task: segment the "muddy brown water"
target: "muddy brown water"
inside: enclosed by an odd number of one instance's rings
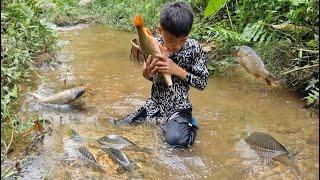
[[[205,91],[191,90],[191,100],[193,104],[193,115],[198,121],[200,127],[195,143],[189,149],[181,150],[175,150],[167,147],[162,139],[161,133],[155,124],[142,125],[131,127],[116,127],[109,123],[110,120],[119,119],[139,108],[150,95],[151,83],[142,77],[142,64],[129,59],[130,39],[137,36],[132,33],[112,30],[102,25],[92,25],[81,30],[65,31],[60,34],[61,51],[57,56],[59,63],[49,70],[43,70],[41,74],[45,77],[47,81],[42,81],[33,92],[43,95],[49,94],[67,87],[84,84],[90,88],[82,97],[70,105],[58,106],[47,106],[34,102],[30,98],[22,105],[21,116],[27,117],[31,114],[37,114],[51,122],[52,133],[45,136],[43,143],[25,164],[19,179],[37,179],[41,178],[56,179],[205,179],[293,179],[297,178],[288,167],[275,161],[272,166],[265,167],[262,160],[249,147],[243,140],[252,132],[257,131],[267,132],[273,136],[287,148],[289,152],[296,153],[297,164],[303,171],[302,179],[319,179],[319,138],[318,134],[319,128],[318,116],[312,115],[311,111],[302,109],[303,103],[297,96],[280,88],[270,88],[263,83],[259,83],[241,70],[224,77],[210,77]],[[82,136],[86,138],[98,138],[108,134],[116,134],[124,136],[142,147],[147,147],[153,149],[152,153],[137,152],[124,150],[134,164],[134,169],[130,172],[119,171],[119,167],[105,154],[89,143],[84,144],[103,167],[103,171],[96,169],[76,158],[72,158],[67,132],[68,128],[73,128]]]

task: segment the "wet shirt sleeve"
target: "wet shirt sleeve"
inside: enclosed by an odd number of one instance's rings
[[[192,67],[187,70],[188,73],[185,79],[185,83],[186,82],[192,87],[196,88],[200,90],[204,90],[205,89],[207,85],[208,76],[209,74],[206,65],[206,59],[205,54],[200,44],[199,44],[192,50],[194,51],[193,55],[193,59],[194,63],[190,66]]]

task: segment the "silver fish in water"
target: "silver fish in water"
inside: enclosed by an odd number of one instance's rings
[[[151,149],[144,147],[140,147],[138,146],[134,143],[126,138],[119,135],[109,134],[111,135],[107,135],[98,139],[97,140],[100,146],[100,147],[104,147],[106,148],[110,147],[116,149],[122,149],[126,148],[126,150],[137,151],[148,153],[151,153],[152,149]]]
[[[113,161],[123,167],[127,170],[131,170],[132,166],[131,162],[125,153],[120,150],[113,148],[102,148],[102,150],[106,152]]]
[[[77,87],[69,89],[66,90],[55,94],[47,97],[42,97],[33,93],[28,93],[30,94],[36,98],[39,100],[37,101],[47,104],[67,104],[75,100],[81,96],[86,90],[86,88],[81,86],[79,87]]]
[[[134,143],[126,138],[123,137],[118,135],[110,134],[112,135],[107,135],[98,139],[97,138],[98,143],[102,146],[111,147],[117,149],[122,149],[128,146],[135,146],[135,143]]]

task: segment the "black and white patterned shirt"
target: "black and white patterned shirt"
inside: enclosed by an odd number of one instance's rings
[[[153,117],[159,113],[161,117],[167,118],[173,113],[178,110],[192,108],[192,105],[189,100],[189,92],[190,86],[196,88],[200,90],[204,90],[207,85],[208,74],[209,75],[206,65],[206,58],[201,46],[196,40],[191,39],[187,39],[187,40],[183,47],[179,51],[171,53],[169,57],[172,60],[178,65],[187,71],[188,73],[184,81],[179,78],[179,77],[172,75],[173,86],[167,86],[164,81],[157,77],[152,78],[153,83],[151,91],[151,97],[147,99],[146,103],[144,106],[147,112],[147,119]],[[158,42],[162,45],[164,40],[160,37],[157,37]]]

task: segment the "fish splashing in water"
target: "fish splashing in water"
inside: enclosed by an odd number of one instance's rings
[[[270,163],[272,159],[281,162],[286,165],[290,167],[293,173],[298,176],[301,176],[301,171],[297,165],[295,160],[292,155],[290,155],[287,149],[269,134],[261,132],[255,132],[251,134],[246,138],[245,137],[245,142],[248,143],[251,148],[255,150],[258,154],[264,158],[265,158],[265,165]]]
[[[240,65],[244,67],[247,72],[252,74],[257,78],[261,78],[265,80],[268,85],[272,85],[274,86],[278,84],[279,83],[275,76],[273,75],[266,69],[264,64],[260,56],[251,47],[247,46],[235,46],[230,49],[232,55],[240,64]]]
[[[81,96],[86,90],[86,88],[81,86],[80,87],[76,87],[69,89],[63,91],[52,95],[47,97],[42,97],[38,95],[33,93],[28,93],[30,94],[36,98],[39,102],[47,104],[67,104],[75,100]]]

